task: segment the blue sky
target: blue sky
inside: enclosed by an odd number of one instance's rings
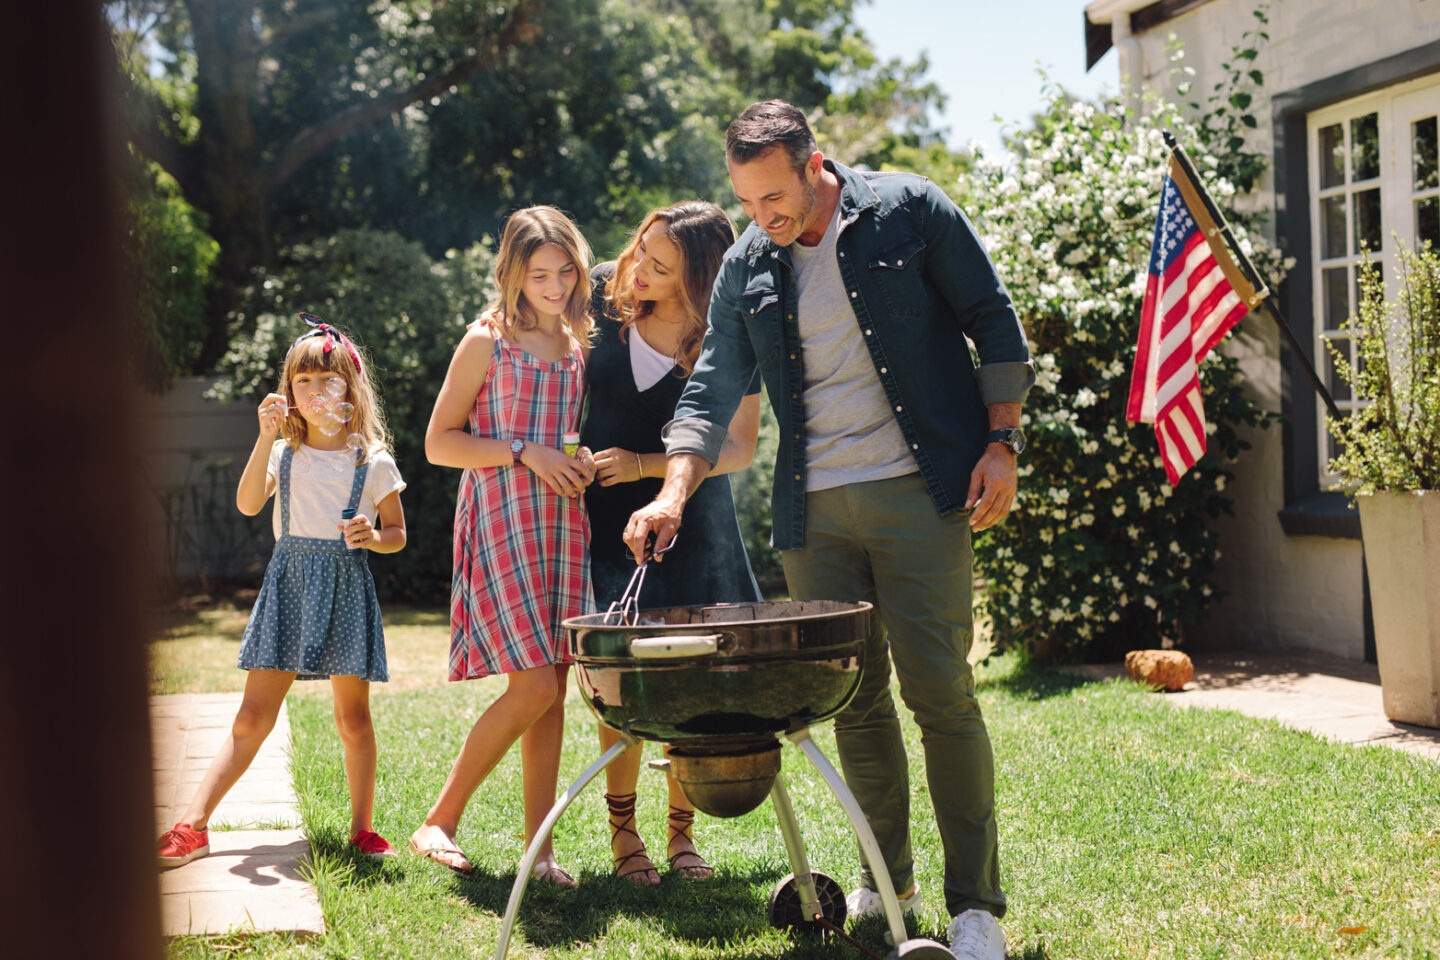
[[[950,98],[946,110],[937,120],[949,130],[948,143],[960,148],[977,139],[993,150],[1000,147],[1000,125],[991,120],[997,113],[1012,127],[1023,125],[1041,104],[1041,81],[1036,72],[1037,61],[1055,82],[1085,99],[1118,88],[1114,52],[1109,53],[1087,74],[1084,69],[1083,0],[862,0],[856,11],[856,20],[881,56],[912,61],[922,49],[930,54],[930,76]]]

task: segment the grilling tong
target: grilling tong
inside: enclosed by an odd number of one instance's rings
[[[607,625],[620,625],[633,626],[637,624],[639,619],[639,597],[650,562],[673,548],[678,540],[678,531],[664,548],[658,550],[652,549],[655,536],[652,532],[647,541],[645,560],[638,565],[621,597],[610,604],[604,615],[603,622]]]

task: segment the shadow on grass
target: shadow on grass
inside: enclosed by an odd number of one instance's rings
[[[726,956],[796,960],[841,958],[855,953],[836,938],[785,934],[789,944],[776,950],[768,917],[768,890],[779,878],[772,867],[740,873],[722,868],[703,882],[665,874],[659,887],[641,887],[607,873],[585,872],[578,876],[580,888],[566,891],[538,881],[528,884],[517,915],[515,935],[538,949],[575,948],[601,940],[618,918],[636,919],[659,928],[671,939],[715,946]],[[503,917],[515,875],[478,871],[470,877],[456,880],[456,889],[476,907]],[[870,946],[883,954],[888,952],[878,929]]]
[[[1096,683],[1093,679],[1060,666],[1024,661],[1012,666],[1004,665],[981,672],[977,678],[976,691],[994,691],[1003,692],[1019,699],[1032,700],[1041,700],[1068,694],[1077,688]]]

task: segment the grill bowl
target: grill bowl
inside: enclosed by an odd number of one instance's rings
[[[871,604],[839,601],[783,601],[642,610],[635,625],[608,623],[600,613],[565,620],[579,686],[602,723],[644,739],[679,744],[689,740],[773,735],[830,718],[845,706],[858,686]]]

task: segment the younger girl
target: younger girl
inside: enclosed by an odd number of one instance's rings
[[[577,429],[583,384],[582,348],[593,330],[587,311],[589,247],[572,222],[554,207],[538,206],[513,213],[503,231],[495,271],[499,298],[460,341],[438,396],[426,436],[426,453],[433,464],[463,468],[455,518],[452,593],[450,680],[508,674],[507,689],[476,720],[433,807],[409,843],[416,853],[464,874],[473,868],[454,841],[459,820],[472,794],[517,738],[521,740],[526,842],[533,838],[554,802],[557,784],[568,654],[562,621],[593,609],[587,549],[588,529],[580,495],[593,476],[594,467],[585,452],[577,459],[563,452],[563,434]],[[575,886],[573,878],[557,865],[548,840],[535,863],[534,876],[562,886]]]
[[[368,704],[369,682],[388,680],[381,616],[367,559],[370,552],[393,553],[405,546],[406,533],[399,493],[405,487],[389,449],[389,440],[367,366],[352,343],[336,329],[305,313],[301,316],[315,328],[298,338],[287,353],[278,392],[267,395],[258,407],[259,436],[239,482],[236,501],[241,513],[253,516],[276,494],[273,525],[277,542],[243,637],[237,665],[249,671],[242,703],[227,738],[190,803],[183,820],[160,838],[158,856],[162,866],[178,866],[209,853],[207,823],[222,798],[249,766],[275,722],[285,695],[295,679],[330,679],[351,801],[350,845],[372,858],[395,855],[390,843],[373,831],[372,818],[377,752]],[[351,520],[341,520],[345,510],[355,511]]]

